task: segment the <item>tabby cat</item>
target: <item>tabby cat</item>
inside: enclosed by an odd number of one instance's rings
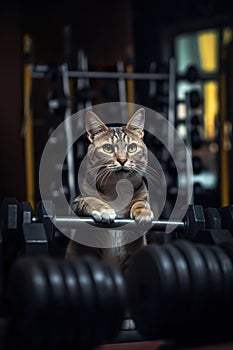
[[[145,175],[147,164],[147,148],[143,141],[145,116],[145,109],[139,108],[130,119],[127,124],[120,127],[109,127],[101,121],[99,117],[91,111],[86,112],[86,124],[87,136],[90,142],[87,153],[87,169],[84,180],[82,194],[74,200],[72,210],[79,216],[91,216],[96,222],[110,222],[117,218],[132,218],[142,225],[151,221],[153,217],[153,213],[149,205],[147,185]],[[71,240],[67,246],[66,257],[86,254],[90,255],[94,255],[102,259],[113,259],[120,267],[123,273],[126,274],[131,257],[136,250],[145,244],[145,237],[141,236],[132,242],[110,248],[98,248],[86,246]],[[133,186],[133,194],[130,202],[125,208],[111,207],[109,203],[113,203],[117,196],[116,189],[116,184],[123,179],[127,179]],[[98,169],[96,179],[93,179],[93,169]],[[117,236],[119,231],[117,229],[114,234]],[[98,196],[95,195],[98,190]]]

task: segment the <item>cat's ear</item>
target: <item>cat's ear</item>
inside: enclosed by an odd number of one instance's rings
[[[86,126],[87,136],[90,142],[92,143],[95,135],[101,132],[102,131],[108,131],[109,129],[100,119],[95,113],[91,111],[87,111],[86,114],[85,118],[86,120]]]
[[[145,118],[145,110],[144,108],[140,108],[135,112],[128,122],[126,126],[126,129],[135,131],[138,133],[139,137],[143,138],[144,134],[144,130]]]

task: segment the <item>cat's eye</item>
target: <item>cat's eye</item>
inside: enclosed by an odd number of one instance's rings
[[[103,147],[104,152],[109,153],[113,153],[114,151],[114,147],[110,144],[104,144]]]
[[[136,152],[137,148],[137,145],[134,143],[133,143],[129,145],[127,149],[129,153],[133,153]]]

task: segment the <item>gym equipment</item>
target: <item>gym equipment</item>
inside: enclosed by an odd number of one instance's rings
[[[193,115],[191,118],[191,125],[195,126],[195,127],[200,125],[201,123],[200,124],[200,119],[199,115]]]
[[[199,244],[191,244],[183,239],[174,243],[161,246],[152,245],[144,247],[135,254],[132,260],[127,281],[128,301],[131,314],[135,322],[137,330],[145,337],[152,339],[174,339],[176,344],[191,345],[208,343],[232,339],[233,279],[233,245],[228,243],[222,246],[207,246]]]
[[[203,168],[203,165],[200,157],[196,156],[193,156],[192,159],[193,170],[194,174],[200,174]]]
[[[46,76],[46,78],[53,82],[56,81],[59,77],[59,66],[55,63],[52,63],[48,64],[48,70]]]
[[[194,242],[202,243],[210,245],[217,244],[215,245],[220,244],[226,242],[232,242],[233,244],[233,238],[230,231],[229,230],[221,229],[204,229],[206,230],[202,230],[197,233],[194,239]]]
[[[204,212],[206,223],[206,227],[210,229],[221,229],[222,227],[222,222],[220,214],[218,209],[217,208],[209,207],[208,208],[204,208]]]
[[[11,271],[8,288],[9,316],[9,323],[7,335],[7,340],[11,348],[17,345],[17,349],[38,349],[42,348],[51,349],[91,349],[101,344],[108,339],[112,339],[118,335],[125,311],[126,299],[126,293],[124,280],[119,270],[109,262],[104,263],[89,257],[63,260],[39,257],[41,258],[21,258],[14,265]]]
[[[199,73],[196,67],[192,65],[191,65],[187,68],[186,75],[187,80],[191,82],[192,83],[193,83],[198,80],[199,76]]]
[[[49,254],[48,240],[44,229],[44,225],[40,223],[32,222],[33,218],[32,215],[33,213],[32,208],[29,202],[25,201],[21,202],[19,207],[21,219],[19,225],[19,231],[21,232],[21,236],[23,240],[22,245],[23,245],[21,255],[33,256],[40,255],[45,255]]]
[[[199,131],[200,130],[194,129],[192,130],[191,131],[191,142],[192,148],[196,150],[200,148],[202,143]]]
[[[19,204],[15,198],[5,198],[2,203],[1,212],[1,230],[2,242],[3,264],[4,267],[3,272],[3,280],[5,281],[9,273],[10,268],[13,263],[20,254],[22,250],[22,243],[23,241],[22,232],[19,228],[20,218],[20,209]]]
[[[69,228],[77,228],[82,226],[82,224],[86,225],[87,223],[93,226],[108,228],[113,228],[122,227],[126,224],[128,225],[127,229],[137,231],[140,227],[134,220],[130,219],[115,219],[114,222],[108,223],[99,223],[95,222],[93,218],[87,217],[78,217],[60,216],[56,216],[55,208],[52,201],[47,200],[38,203],[36,211],[36,215],[39,221],[44,223],[46,232],[48,237],[52,240],[54,236],[55,229],[54,225],[57,223],[60,227]],[[179,232],[179,237],[182,237],[190,239],[194,238],[198,231],[205,229],[205,219],[204,212],[202,206],[198,205],[190,205],[183,221],[156,220],[152,220],[152,228],[150,223],[148,227],[152,231],[158,231],[163,232],[170,227],[174,228],[175,225],[175,231]]]
[[[189,93],[189,97],[190,107],[194,109],[194,108],[198,108],[199,107],[201,103],[201,99],[200,92],[197,90],[191,90]]]
[[[165,235],[166,228],[175,226],[176,237],[195,241],[198,233],[198,240],[200,240],[200,231],[209,230],[217,230],[210,233],[206,232],[201,239],[204,244],[206,236],[206,244],[209,243],[209,233],[212,237],[212,242],[218,244],[223,238],[224,242],[228,236],[230,242],[232,240],[227,231],[222,229],[228,229],[233,237],[233,220],[229,220],[228,226],[222,226],[221,222],[222,222],[218,209],[214,208],[204,208],[200,205],[189,205],[188,209],[183,221],[179,222],[166,220],[152,220],[152,227],[148,227],[152,238],[155,231],[160,242],[164,241],[158,234]],[[98,223],[89,217],[79,217],[75,218],[67,216],[56,216],[55,208],[52,201],[46,201],[46,203],[41,202],[37,203],[36,215],[39,222],[43,223],[49,242],[54,241],[55,228],[55,224],[59,222],[59,226],[66,228],[78,228],[87,223],[93,226],[109,228],[123,227],[125,224],[129,225],[129,229],[136,231],[139,227],[135,221],[131,219],[115,219],[114,222],[108,223]],[[169,241],[174,239],[174,235],[167,237]],[[233,205],[230,209],[226,210],[227,212],[231,212]],[[46,212],[44,205],[46,205]],[[164,242],[166,242],[165,237]]]
[[[48,240],[45,231],[43,223],[32,222],[32,206],[27,202],[20,203],[14,198],[5,198],[2,203],[1,212],[2,217],[1,219],[2,263],[4,265],[3,278],[6,283],[12,265],[17,258],[24,255],[30,256],[43,255],[48,255],[49,251]]]
[[[233,237],[233,205],[229,205],[219,209],[219,213],[221,218],[222,226],[222,228],[227,229],[231,232],[231,233]]]

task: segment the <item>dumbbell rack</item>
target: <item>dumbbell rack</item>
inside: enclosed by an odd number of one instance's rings
[[[137,224],[132,220],[118,220],[114,223],[106,224],[95,223],[91,218],[73,218],[57,216],[51,202],[51,212],[45,212],[43,203],[38,203],[37,216],[33,216],[31,205],[26,202],[19,203],[13,198],[4,199],[2,207],[1,248],[0,267],[4,266],[4,273],[0,275],[3,296],[7,297],[10,307],[0,326],[1,331],[9,337],[10,345],[6,350],[15,350],[15,345],[34,350],[33,339],[40,333],[39,341],[42,347],[57,350],[62,350],[69,345],[79,344],[80,348],[88,343],[90,348],[102,344],[129,342],[143,342],[149,339],[164,339],[165,344],[172,339],[171,349],[182,348],[199,344],[232,340],[232,334],[233,250],[233,206],[222,208],[205,208],[195,205],[190,206],[185,218],[182,222],[163,220],[154,221],[152,229],[159,230],[165,235],[165,226],[178,224],[171,244],[149,245],[136,252],[129,271],[129,275],[126,285],[118,268],[91,258],[63,259],[55,253],[57,236],[54,225],[59,222],[66,227],[80,227],[83,222],[100,227],[118,227],[127,224],[135,231]],[[126,288],[131,298],[128,300],[131,314],[138,327],[131,331],[122,330],[121,326],[124,316],[126,301]],[[210,329],[204,328],[207,323],[211,325]],[[8,288],[9,294],[4,294]]]

